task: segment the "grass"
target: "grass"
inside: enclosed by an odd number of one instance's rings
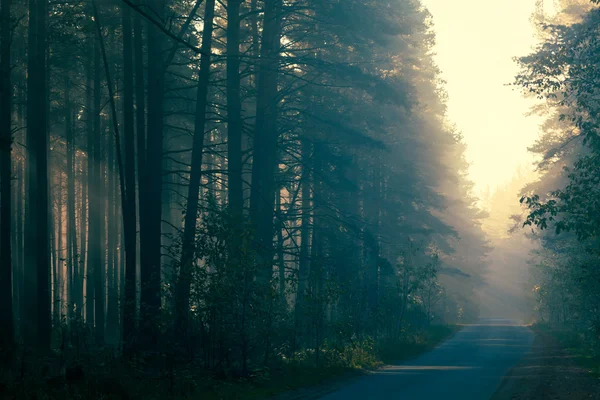
[[[559,343],[574,359],[579,366],[586,369],[596,377],[600,377],[600,343],[589,340],[584,334],[573,329],[567,326],[553,326],[546,324],[538,324],[533,325],[533,329],[549,335],[555,338]]]
[[[408,336],[403,341],[394,341],[382,344],[378,351],[380,359],[385,363],[392,363],[404,361],[418,356],[433,349],[460,330],[462,327],[458,325],[436,325],[430,327],[428,330]]]
[[[30,398],[43,399],[138,399],[186,399],[223,400],[262,400],[290,391],[342,383],[365,374],[383,364],[410,359],[434,348],[457,331],[459,326],[433,326],[424,331],[405,335],[402,340],[376,343],[368,339],[342,348],[325,344],[320,351],[320,366],[316,367],[314,350],[304,350],[295,354],[293,360],[283,358],[269,368],[254,368],[250,376],[236,379],[212,375],[200,368],[188,367],[169,372],[161,371],[149,374],[121,364],[116,359],[114,365],[104,365],[102,369],[87,368],[84,379],[68,382],[65,377],[44,378],[40,368],[32,366],[22,379],[10,379],[10,372],[0,376],[0,399]]]

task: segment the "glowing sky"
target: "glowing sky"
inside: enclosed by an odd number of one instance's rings
[[[519,91],[505,85],[512,82],[517,70],[513,57],[528,54],[535,42],[530,18],[534,9],[535,0],[421,0],[433,16],[437,39],[436,60],[442,72],[442,76],[447,82],[449,119],[461,130],[468,145],[467,158],[471,165],[470,175],[476,186],[476,191],[482,191],[489,185],[492,190],[510,179],[521,165],[531,165],[533,158],[526,150],[538,137],[539,118],[525,116],[532,104],[532,100],[523,99]]]

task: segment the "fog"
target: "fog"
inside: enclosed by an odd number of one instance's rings
[[[416,356],[437,347],[466,325],[466,337],[512,334],[510,330],[487,331],[481,317],[509,320],[512,326],[539,321],[576,325],[582,331],[595,324],[592,309],[597,302],[594,281],[596,227],[593,194],[596,189],[595,104],[596,90],[577,82],[595,82],[590,68],[572,68],[583,59],[593,60],[595,41],[578,39],[593,30],[597,9],[586,1],[559,1],[551,14],[538,2],[462,2],[406,0],[227,0],[77,0],[66,2],[0,0],[0,362],[0,387],[35,398],[55,389],[58,396],[89,397],[97,397],[105,378],[121,382],[112,389],[143,396],[229,398],[258,391],[277,393],[345,371],[370,368]],[[477,355],[477,342],[460,339],[458,344]],[[529,344],[529,331],[520,327],[513,332]],[[489,24],[481,15],[496,15]],[[559,24],[546,30],[544,22]]]

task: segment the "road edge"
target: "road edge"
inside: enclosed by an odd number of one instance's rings
[[[535,340],[537,335],[531,324],[526,325],[520,325],[526,328],[532,333],[533,337],[532,341],[529,348],[527,352],[523,353],[521,357],[507,372],[502,378],[496,389],[490,399],[497,400],[510,400],[511,396],[507,396],[507,393],[512,393],[514,388],[518,382],[518,380],[514,379],[516,370],[520,367],[523,360],[532,351]]]

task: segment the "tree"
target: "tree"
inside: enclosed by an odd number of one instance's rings
[[[64,360],[71,360],[71,349],[82,349],[81,331],[93,331],[98,347],[112,344],[122,332],[124,357],[144,361],[160,352],[180,363],[201,358],[206,369],[249,374],[253,368],[315,351],[313,361],[322,366],[325,351],[354,347],[357,338],[393,343],[435,321],[464,322],[477,316],[475,289],[480,284],[487,249],[471,184],[466,178],[465,145],[446,120],[443,88],[432,55],[433,35],[428,13],[417,1],[403,0],[392,4],[362,0],[332,1],[147,1],[142,4],[128,0],[116,4],[31,0],[31,23],[17,26],[17,31],[30,30],[29,40],[13,48],[10,88],[15,95],[14,142],[21,144],[22,127],[27,127],[27,141],[13,151],[15,184],[15,267],[20,285],[10,299],[19,303],[23,340],[33,345],[36,339],[27,329],[36,328],[37,306],[55,304],[52,322],[40,317],[42,331],[57,336],[66,322]],[[27,249],[42,242],[51,258],[44,268]],[[44,158],[40,140],[43,132],[50,157]],[[27,117],[22,106],[26,79],[28,92]],[[24,228],[26,241],[19,245],[18,232]],[[85,312],[69,316],[71,307]],[[78,329],[81,315],[87,329]]]
[[[137,276],[136,271],[137,265],[136,234],[137,224],[135,150],[134,112],[134,76],[133,53],[133,37],[131,13],[130,7],[126,5],[121,5],[123,33],[124,99],[123,104],[123,127],[125,162],[124,169],[125,182],[121,183],[124,187],[124,196],[121,200],[123,204],[123,228],[125,248],[125,286],[122,298],[123,306],[123,326],[124,352],[129,355],[133,352],[136,322],[136,285]],[[144,123],[143,106],[142,104],[141,116],[138,120],[138,124]]]
[[[47,47],[46,36],[46,26],[47,4],[46,0],[31,0],[29,7],[29,35],[27,113],[29,170],[28,195],[30,224],[35,224],[35,228],[27,227],[29,233],[28,238],[36,249],[35,253],[32,257],[30,266],[35,266],[36,286],[35,297],[37,305],[35,314],[37,319],[36,334],[37,339],[36,344],[43,349],[49,349],[51,342],[51,323],[50,264],[48,172],[48,153],[47,110],[46,51]]]
[[[202,157],[203,153],[206,127],[206,118],[211,62],[210,57],[212,49],[213,21],[215,4],[214,0],[207,0],[205,6],[204,21],[205,25],[202,38],[202,50],[196,100],[196,109],[190,171],[190,183],[188,187],[187,203],[185,213],[180,265],[177,287],[176,320],[177,331],[184,336],[188,333],[188,324],[190,301],[190,290],[194,263],[197,256],[195,247],[198,206],[202,168]]]
[[[257,252],[261,266],[260,278],[264,281],[268,281],[272,267],[274,199],[275,192],[274,183],[274,178],[277,156],[277,142],[278,138],[277,121],[277,90],[279,70],[279,61],[282,9],[282,2],[278,0],[266,0],[264,4],[264,24],[262,36],[257,88],[255,138],[254,136],[253,154],[250,217],[256,233]]]
[[[564,0],[553,21],[544,21],[540,43],[532,54],[519,60],[521,70],[514,82],[526,92],[546,102],[547,120],[543,127],[544,134],[531,150],[543,156],[538,168],[542,173],[540,180],[532,183],[523,191],[521,201],[527,211],[523,225],[538,228],[531,235],[540,242],[541,249],[532,253],[531,262],[534,266],[534,291],[539,319],[553,323],[567,324],[589,340],[597,343],[600,326],[596,311],[599,305],[597,294],[598,270],[592,266],[598,261],[597,243],[598,237],[598,175],[600,143],[597,134],[599,119],[597,73],[597,59],[600,49],[596,32],[600,23],[600,10],[588,2]]]
[[[0,323],[2,325],[0,341],[2,345],[2,359],[12,360],[11,354],[14,343],[13,289],[13,270],[11,246],[12,228],[11,224],[12,204],[11,194],[12,176],[11,150],[12,146],[12,94],[11,71],[11,15],[10,0],[3,0],[0,4],[0,146],[0,241],[0,277],[2,298],[0,300],[3,305]]]
[[[148,59],[152,60],[148,65],[148,74],[147,131],[145,161],[145,168],[143,172],[143,195],[140,200],[140,210],[143,210],[144,226],[146,237],[142,240],[140,252],[141,258],[141,310],[140,321],[145,327],[144,345],[150,349],[155,345],[159,335],[157,318],[160,314],[162,294],[161,285],[161,227],[162,209],[161,205],[162,189],[162,166],[164,114],[164,80],[163,67],[164,63],[162,34],[154,24],[147,23],[148,33],[147,37]],[[165,4],[163,0],[148,1],[148,6],[159,19],[164,15]]]

